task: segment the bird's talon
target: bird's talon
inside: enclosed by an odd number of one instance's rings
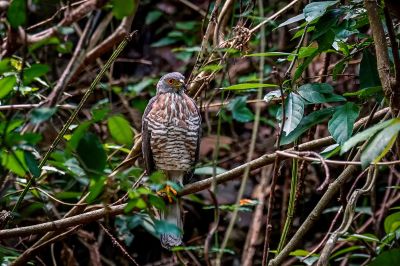
[[[164,188],[158,191],[157,190],[157,195],[158,195],[164,199],[164,201],[165,201],[170,204],[174,203],[175,199],[175,198],[177,195],[177,191],[170,186],[168,185],[167,184]]]

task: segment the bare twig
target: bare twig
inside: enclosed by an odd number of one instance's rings
[[[329,238],[324,248],[321,253],[320,257],[317,264],[318,266],[322,266],[327,265],[331,253],[339,237],[346,233],[352,222],[355,213],[355,209],[357,201],[360,196],[369,192],[372,188],[375,183],[378,171],[377,167],[370,166],[368,177],[363,187],[354,191],[351,196],[346,207],[343,218],[342,223],[339,227]]]
[[[93,17],[91,17],[86,24],[85,28],[80,38],[73,54],[56,85],[48,97],[48,101],[47,106],[52,107],[56,105],[59,98],[67,86],[72,76],[72,75],[81,64],[86,53],[86,50],[90,36],[90,29],[93,22]]]
[[[112,241],[112,243],[120,249],[124,256],[126,256],[134,265],[139,266],[139,265],[126,250],[119,242],[109,231],[103,224],[99,222],[98,224],[100,225],[100,226],[104,231],[110,238]]]

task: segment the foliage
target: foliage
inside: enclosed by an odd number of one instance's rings
[[[262,8],[262,1],[151,1],[126,0],[92,1],[51,2],[15,0],[0,2],[0,204],[0,236],[3,229],[32,226],[65,217],[74,208],[72,220],[79,218],[80,213],[104,208],[106,214],[102,217],[106,232],[93,221],[66,235],[36,257],[30,255],[25,264],[49,263],[92,264],[111,261],[117,264],[134,264],[128,254],[141,264],[162,264],[177,257],[185,264],[216,262],[221,258],[221,265],[262,264],[263,246],[269,246],[268,259],[279,258],[286,243],[297,241],[298,250],[291,250],[278,265],[289,263],[312,265],[323,258],[321,248],[312,253],[310,247],[317,246],[325,235],[331,237],[342,221],[352,226],[341,232],[325,264],[374,265],[397,265],[399,261],[400,212],[398,171],[400,118],[397,113],[400,62],[397,44],[400,38],[396,2],[391,0],[380,1],[376,6],[378,22],[372,20],[367,5],[375,1],[311,1],[290,6],[290,1],[270,1]],[[171,182],[163,172],[146,173],[140,150],[141,117],[150,98],[154,96],[160,75],[175,71],[182,72],[187,78],[187,93],[193,97],[202,115],[202,140],[199,144],[200,159],[193,169],[192,185]],[[6,266],[35,246],[38,239],[32,235],[1,240],[0,263]],[[156,193],[167,184],[179,193],[170,198],[178,201],[186,211],[184,232],[159,216],[171,202]],[[132,41],[99,82],[91,95],[83,96],[125,34],[135,30]],[[183,233],[185,245],[173,248],[172,253],[160,248],[158,237],[167,232]],[[373,168],[378,171],[372,183],[352,206],[350,200],[370,179]],[[388,38],[374,42],[373,23],[381,28]],[[347,206],[355,215],[341,215],[339,210]],[[232,230],[228,224],[238,210],[239,215]],[[84,107],[75,118],[70,116],[81,103]],[[124,204],[117,216],[109,211]],[[298,240],[296,235],[301,224],[304,231]],[[316,191],[326,179],[330,184]],[[63,234],[73,227],[60,227]],[[57,146],[52,146],[56,137],[61,140]],[[264,20],[278,12],[274,20]],[[320,221],[308,227],[307,221]],[[385,73],[391,82],[383,82]],[[219,12],[212,13],[219,2]],[[68,120],[72,124],[63,131]]]

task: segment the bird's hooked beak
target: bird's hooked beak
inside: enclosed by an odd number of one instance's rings
[[[179,79],[179,83],[180,83],[182,88],[185,90],[187,89],[185,82],[183,79]]]

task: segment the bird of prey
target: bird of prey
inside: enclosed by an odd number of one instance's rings
[[[156,95],[150,100],[145,110],[142,120],[142,151],[147,173],[149,176],[154,170],[162,171],[168,180],[181,186],[189,181],[193,174],[195,165],[198,160],[199,154],[199,147],[201,131],[201,115],[194,100],[185,93],[186,88],[183,74],[176,72],[165,74],[158,82]],[[172,200],[172,194],[176,195],[176,191],[172,187],[167,185],[162,191],[164,198],[168,199],[166,210],[160,212],[161,219],[175,225],[181,230],[181,234],[171,233],[165,233],[161,235],[160,240],[162,246],[168,249],[182,244],[183,228],[183,221],[182,212],[179,200]]]

